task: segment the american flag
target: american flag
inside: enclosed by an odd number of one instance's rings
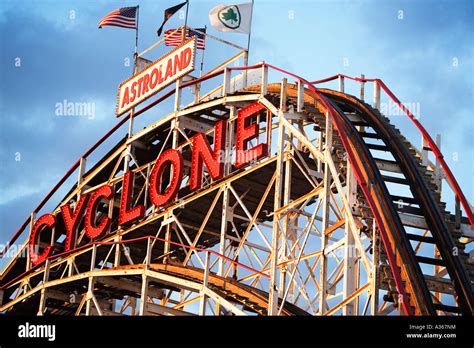
[[[178,30],[174,29],[170,29],[165,31],[165,44],[168,46],[179,46],[182,42],[182,30],[178,29]],[[197,28],[195,29],[188,29],[186,35],[186,40],[194,36],[196,37],[197,43],[197,49],[205,49],[205,38],[206,28]]]
[[[115,26],[125,28],[136,29],[137,27],[136,19],[137,7],[124,7],[111,12],[103,18],[99,23],[99,29],[103,26]]]

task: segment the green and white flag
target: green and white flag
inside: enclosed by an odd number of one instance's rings
[[[244,4],[230,5],[226,5],[220,4],[213,8],[209,13],[209,19],[212,26],[215,29],[222,32],[250,33],[251,20],[252,14],[252,3],[242,3]]]

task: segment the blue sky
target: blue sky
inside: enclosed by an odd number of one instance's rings
[[[0,243],[4,243],[79,156],[117,122],[114,113],[118,84],[130,76],[131,68],[124,63],[132,57],[135,33],[131,30],[108,27],[98,30],[97,22],[110,11],[119,7],[140,5],[140,51],[157,41],[156,30],[163,19],[163,10],[180,1],[103,1],[1,0],[0,6],[0,164]],[[313,80],[340,73],[382,78],[401,100],[419,105],[422,122],[431,134],[442,133],[442,149],[449,164],[469,200],[473,202],[474,186],[473,148],[474,118],[472,114],[474,73],[473,51],[474,3],[470,1],[274,1],[256,0],[253,21],[250,64],[262,60],[291,71],[309,80]],[[64,101],[95,103],[95,118],[56,116],[56,103]],[[207,11],[220,2],[191,0],[188,24],[194,27],[209,26]],[[205,69],[209,69],[237,52],[210,40],[205,55]],[[420,146],[420,138],[402,117],[395,117],[395,122],[415,145]],[[246,45],[246,35],[218,33],[209,28],[210,33],[241,45]],[[177,15],[168,22],[165,29],[179,26],[184,21]],[[169,49],[160,46],[149,58],[157,58]],[[155,113],[157,118],[162,116],[159,107]]]

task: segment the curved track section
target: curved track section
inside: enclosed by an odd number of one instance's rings
[[[463,253],[463,245],[454,243],[453,236],[448,227],[449,221],[443,205],[440,201],[440,195],[435,193],[434,184],[426,168],[421,165],[421,161],[410,150],[410,146],[400,133],[390,124],[389,120],[368,105],[353,97],[332,91],[321,91],[336,104],[342,112],[353,112],[361,116],[363,123],[358,123],[359,127],[364,127],[357,131],[360,143],[365,144],[366,149],[372,149],[390,154],[399,166],[404,178],[397,178],[385,176],[381,173],[377,179],[385,183],[392,182],[403,185],[408,186],[412,195],[408,197],[391,194],[385,189],[385,195],[392,204],[390,211],[395,221],[397,227],[402,226],[397,212],[397,202],[410,203],[411,213],[420,216],[424,217],[431,233],[431,237],[420,238],[425,242],[436,245],[441,257],[437,260],[421,256],[416,256],[409,242],[421,240],[418,236],[397,228],[401,240],[400,249],[407,248],[406,253],[410,255],[408,259],[410,264],[414,266],[413,274],[417,274],[419,283],[426,289],[425,279],[419,278],[422,264],[445,266],[456,290],[456,298],[459,303],[459,308],[450,308],[438,303],[433,303],[432,297],[427,291],[423,291],[426,313],[433,314],[435,309],[446,309],[456,312],[472,313],[474,309],[473,293],[470,280],[465,265],[467,255]],[[374,139],[382,141],[383,145],[372,144],[366,139]],[[461,252],[453,253],[460,248]],[[372,157],[374,163],[375,165],[375,157]]]
[[[56,186],[53,193],[75,169],[79,169],[79,178],[52,213],[61,218],[64,204],[77,205],[81,196],[93,193],[105,183],[117,198],[128,191],[133,205],[143,204],[144,216],[123,225],[118,218],[123,208],[118,200],[97,204],[97,215],[110,217],[110,225],[103,238],[91,239],[86,235],[83,219],[79,218],[75,247],[65,253],[65,227],[60,225],[40,237],[40,245],[51,243],[52,253],[45,262],[33,267],[29,259],[22,256],[27,249],[26,241],[2,271],[0,281],[3,298],[0,309],[5,314],[112,315],[274,315],[389,314],[395,310],[408,315],[473,314],[473,270],[465,249],[471,227],[446,211],[441,198],[439,182],[421,160],[418,152],[379,111],[354,96],[327,89],[318,89],[301,78],[297,84],[265,84],[269,66],[264,64],[244,69],[261,69],[264,84],[234,91],[228,86],[231,68],[202,77],[199,82],[225,74],[224,85],[213,90],[182,110],[177,109],[129,137],[121,140],[87,171],[81,159]],[[205,169],[199,190],[191,189],[194,137],[200,136],[215,148],[219,144],[230,154],[237,150],[238,128],[258,127],[249,145],[265,144],[270,151],[244,166],[237,166],[232,155],[225,155],[224,176],[216,178]],[[183,181],[174,200],[158,208],[150,202],[149,185],[154,167],[163,151],[178,150],[184,160]],[[143,112],[175,93],[170,91],[135,114]],[[124,185],[126,172],[134,172],[131,188]],[[223,141],[216,129],[221,122],[227,140]],[[251,117],[239,125],[239,117],[244,114]],[[13,242],[22,232],[28,222],[14,235]],[[173,177],[168,168],[161,175]],[[163,179],[162,185],[167,186],[170,179]],[[122,125],[123,120],[104,139]]]
[[[460,236],[454,230],[454,224],[449,213],[444,210],[445,203],[440,202],[440,195],[436,191],[433,175],[421,164],[421,159],[417,157],[409,142],[390,124],[389,120],[369,105],[353,96],[331,90],[318,89],[336,111],[343,125],[342,134],[347,137],[356,159],[353,164],[360,170],[369,193],[365,198],[369,202],[371,214],[384,224],[389,238],[384,248],[392,248],[396,257],[392,271],[394,278],[399,274],[400,280],[397,286],[400,293],[410,298],[411,309],[415,314],[436,315],[436,310],[471,315],[474,310],[472,283],[472,266],[467,262],[468,254],[464,253],[464,245],[455,242],[455,238]],[[423,274],[422,265],[445,267],[455,290],[454,296],[459,306],[443,305],[430,293]],[[431,236],[417,234],[408,232],[403,224],[398,211],[407,211],[411,214],[425,219]],[[418,256],[412,245],[413,241],[433,244],[440,254],[438,258]],[[323,117],[327,117],[328,110],[320,107],[316,110],[319,100],[305,104],[306,109],[314,112],[313,116],[316,123],[324,125]],[[395,193],[390,193],[388,186],[395,192],[400,191],[399,185],[408,187],[412,195],[401,196]],[[390,165],[398,167],[395,172],[402,175],[390,176],[383,174]],[[297,95],[297,86],[291,85],[286,93],[294,100]],[[271,85],[267,88],[276,96],[280,89],[280,85]],[[377,158],[377,154],[384,153],[385,158]],[[308,90],[307,95],[315,96]],[[391,159],[387,160],[387,153]]]
[[[42,315],[82,315],[88,313],[94,315],[127,315],[125,310],[128,306],[122,306],[123,310],[113,311],[113,301],[121,301],[125,298],[130,302],[135,302],[134,312],[138,310],[136,303],[140,299],[141,288],[140,284],[141,278],[146,274],[148,278],[148,293],[162,304],[151,302],[146,304],[147,315],[195,315],[182,309],[183,305],[168,305],[175,300],[166,297],[166,290],[179,291],[183,290],[199,292],[205,277],[204,271],[197,268],[166,264],[152,264],[147,266],[139,265],[120,266],[103,270],[95,270],[63,278],[61,282],[52,281],[43,283],[30,291],[26,301],[18,301],[14,310],[6,312],[10,315],[36,315],[35,308],[39,304],[41,291],[48,291],[48,297],[45,303],[45,310]],[[249,315],[267,315],[268,293],[245,285],[233,280],[220,277],[214,274],[210,274],[207,280],[208,296],[219,301],[222,307],[223,314]],[[87,309],[86,302],[86,296],[81,295],[87,287],[87,277],[93,277],[97,280],[93,283],[97,290],[92,303]],[[308,313],[289,303],[285,303],[282,315],[286,316],[301,315],[308,315]],[[243,309],[237,309],[236,305]]]

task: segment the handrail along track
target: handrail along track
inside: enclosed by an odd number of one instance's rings
[[[315,88],[314,84],[333,80],[345,75],[338,75],[322,80],[311,82],[271,65],[262,63],[254,66],[226,68],[182,84],[181,89],[201,82],[222,74],[226,72],[261,68],[265,69],[269,68],[293,77],[308,88],[307,93],[318,100],[331,117],[356,176],[359,185],[371,209],[377,223],[398,291],[402,295],[401,301],[405,314],[435,314],[437,309],[447,309],[447,306],[437,306],[432,302],[431,295],[424,280],[419,261],[411,248],[409,238],[404,229],[386,186],[373,158],[364,143],[363,138],[341,109],[348,105],[358,110],[365,117],[368,124],[375,125],[380,134],[387,139],[394,135],[390,128],[385,126],[378,115],[370,108],[355,98],[336,92]],[[410,157],[403,148],[403,144],[399,141],[389,147],[411,180],[411,186],[415,191],[414,195],[426,214],[428,225],[450,276],[453,280],[460,309],[465,314],[472,314],[473,310],[472,291],[469,280],[461,262],[449,252],[454,245],[445,222],[433,198]],[[422,133],[445,172],[447,178],[466,211],[470,224],[474,227],[474,222],[470,206],[436,145],[424,128],[392,93],[380,79],[349,78],[359,82],[373,81],[377,83],[401,108],[415,124]],[[67,172],[36,208],[34,212],[38,212],[57,190],[80,165],[79,159]],[[86,158],[127,121],[129,117],[124,117],[81,157]],[[135,113],[134,118],[174,94],[176,90],[171,90]],[[30,221],[29,217],[23,224],[0,254],[2,257],[23,232]]]

